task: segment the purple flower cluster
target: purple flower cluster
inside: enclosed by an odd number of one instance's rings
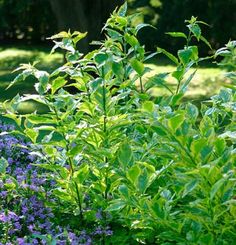
[[[4,223],[13,222],[11,221],[15,222],[13,221],[17,222],[19,221],[19,217],[14,213],[15,212],[9,211],[7,214],[3,213],[0,214],[0,221],[2,221]]]
[[[55,183],[48,178],[46,172],[31,163],[39,162],[36,157],[30,154],[30,144],[21,138],[15,137],[8,134],[2,134],[0,137],[0,156],[5,158],[8,163],[5,174],[1,174],[0,185],[0,245],[5,244],[16,244],[20,245],[37,244],[47,244],[53,241],[60,245],[74,244],[75,245],[80,244],[89,245],[93,243],[92,240],[101,237],[112,235],[112,232],[108,227],[103,229],[102,225],[87,232],[85,230],[79,231],[79,227],[73,230],[68,226],[62,227],[54,222],[55,215],[50,208],[45,205],[45,203],[55,203],[55,199],[51,198],[51,191]],[[5,125],[0,122],[0,132],[9,132],[15,128],[13,126]],[[98,220],[102,219],[101,210],[96,215]]]
[[[53,214],[50,208],[46,207],[41,199],[47,194],[47,199],[50,193],[47,179],[42,170],[30,164],[36,160],[34,156],[30,155],[28,148],[29,144],[22,139],[6,134],[0,135],[0,155],[6,159],[8,163],[5,175],[0,181],[0,241],[8,236],[9,241],[13,241],[15,238],[18,244],[39,244],[38,239],[28,239],[32,235],[40,235],[49,234],[52,236],[58,236],[58,230],[61,233],[63,229],[54,225],[52,222]],[[0,132],[9,132],[15,128],[1,123],[0,124]],[[47,201],[51,201],[49,198]]]

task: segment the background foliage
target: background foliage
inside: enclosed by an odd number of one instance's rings
[[[0,0],[0,38],[8,42],[21,39],[31,41],[35,43],[43,40],[47,37],[59,31],[71,29],[73,30],[88,31],[89,35],[85,42],[80,45],[86,50],[88,49],[88,42],[92,40],[100,38],[100,30],[111,12],[116,6],[122,4],[123,0],[110,1],[104,0],[88,1],[78,0],[80,1],[48,0],[39,0],[35,1],[31,0]],[[211,27],[207,34],[207,38],[213,45],[213,47],[218,48],[228,42],[229,38],[236,38],[236,29],[234,24],[236,21],[236,1],[232,0],[200,0],[196,1],[186,0],[181,1],[177,0],[129,0],[129,11],[132,12],[136,10],[143,12],[136,21],[150,23],[158,28],[155,31],[149,28],[140,33],[141,42],[145,43],[148,49],[153,49],[156,44],[165,48],[168,47],[175,51],[184,44],[177,40],[173,41],[164,34],[166,30],[184,31],[184,20],[191,18],[190,14],[196,16],[210,24]],[[206,52],[206,48],[202,51]]]

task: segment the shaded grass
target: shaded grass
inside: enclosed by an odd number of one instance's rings
[[[0,71],[5,71],[3,70],[11,71],[15,69],[22,63],[32,63],[36,61],[39,62],[38,67],[41,69],[54,69],[56,65],[62,63],[63,59],[63,57],[62,53],[58,53],[58,52],[51,55],[50,54],[50,49],[46,47],[35,47],[29,48],[22,46],[18,46],[20,47],[1,47],[0,50]]]
[[[45,70],[49,72],[53,70],[57,67],[61,65],[63,61],[63,57],[62,53],[55,53],[50,56],[50,48],[46,47],[33,47],[19,46],[15,47],[5,46],[0,48],[0,101],[4,101],[12,98],[18,94],[30,94],[35,93],[34,85],[36,81],[34,78],[30,77],[23,81],[16,84],[7,90],[5,89],[11,81],[16,77],[17,73],[12,73],[20,64],[25,63],[29,63],[38,62],[37,67],[39,69]],[[41,105],[34,102],[28,101],[30,102],[25,102],[19,105],[19,111],[25,113],[33,111],[37,109],[43,111],[44,109]]]

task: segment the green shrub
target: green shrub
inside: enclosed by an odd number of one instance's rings
[[[233,89],[224,89],[209,101],[202,103],[200,109],[190,102],[181,102],[194,73],[188,74],[190,67],[197,67],[198,63],[210,57],[200,58],[198,54],[198,47],[191,44],[193,38],[210,45],[202,35],[200,25],[204,23],[193,17],[187,23],[189,34],[173,32],[169,35],[187,40],[184,48],[178,51],[177,57],[160,48],[153,54],[147,54],[136,38],[138,31],[146,25],[141,24],[133,28],[130,24],[134,16],[126,16],[126,3],[119,10],[111,15],[104,27],[106,40],[94,43],[99,47],[85,56],[76,49],[76,44],[87,34],[78,32],[62,32],[52,37],[55,44],[53,50],[60,48],[66,50],[67,63],[60,67],[50,74],[39,70],[33,65],[21,65],[22,74],[18,75],[11,85],[20,80],[32,75],[38,79],[36,86],[37,95],[16,96],[11,102],[3,105],[6,111],[5,117],[13,118],[21,129],[18,133],[23,134],[33,143],[35,152],[46,162],[38,166],[48,170],[49,177],[57,182],[52,192],[56,199],[60,199],[60,206],[56,205],[51,207],[58,216],[57,222],[62,222],[59,217],[67,217],[65,223],[79,227],[79,225],[89,226],[97,221],[103,227],[111,226],[114,233],[111,239],[104,237],[103,244],[229,244],[235,241],[236,212],[235,199],[236,190],[235,185],[235,107],[236,95]],[[145,67],[144,61],[158,53],[163,53],[176,64],[175,72],[156,74],[144,83],[142,76],[150,70]],[[36,113],[24,115],[20,115],[15,112],[19,103],[27,100],[35,100],[47,106],[50,113],[40,115]],[[153,99],[148,90],[157,86],[165,87],[167,94]],[[176,87],[169,86],[165,80],[169,76],[176,78]],[[101,210],[100,221],[95,220],[97,209]],[[73,93],[68,92],[70,87],[74,89]]]
[[[230,78],[233,82],[236,82],[236,44],[236,40],[234,41],[229,41],[225,46],[225,47],[218,49],[215,54],[215,58],[220,57],[218,56],[223,57],[223,59],[218,65],[222,67],[228,71],[228,73],[226,73],[226,76]],[[231,87],[231,88],[235,89],[235,87]]]

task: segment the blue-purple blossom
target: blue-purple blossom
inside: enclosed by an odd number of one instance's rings
[[[46,172],[31,163],[40,163],[35,155],[30,154],[30,143],[23,139],[12,136],[8,134],[4,134],[0,136],[0,156],[5,158],[8,163],[6,170],[6,178],[0,179],[0,245],[2,245],[1,241],[5,241],[5,237],[8,236],[10,240],[7,244],[26,245],[35,244],[48,244],[46,239],[34,237],[33,235],[38,235],[44,237],[49,236],[57,241],[58,245],[65,245],[69,244],[74,245],[91,245],[94,238],[101,236],[109,236],[113,234],[109,227],[104,228],[100,226],[94,228],[89,231],[79,231],[79,227],[73,230],[70,226],[64,227],[54,223],[55,216],[51,208],[45,206],[45,197],[48,203],[55,203],[56,200],[52,198],[52,188],[57,182],[52,179],[48,179]],[[14,126],[5,125],[0,122],[0,132],[14,130]],[[96,216],[97,220],[103,220],[103,215],[102,210],[98,210]],[[8,189],[6,185],[13,185],[14,189]],[[90,197],[86,195],[84,200],[89,201]],[[64,149],[58,149],[62,151]],[[9,227],[6,229],[3,227]]]

